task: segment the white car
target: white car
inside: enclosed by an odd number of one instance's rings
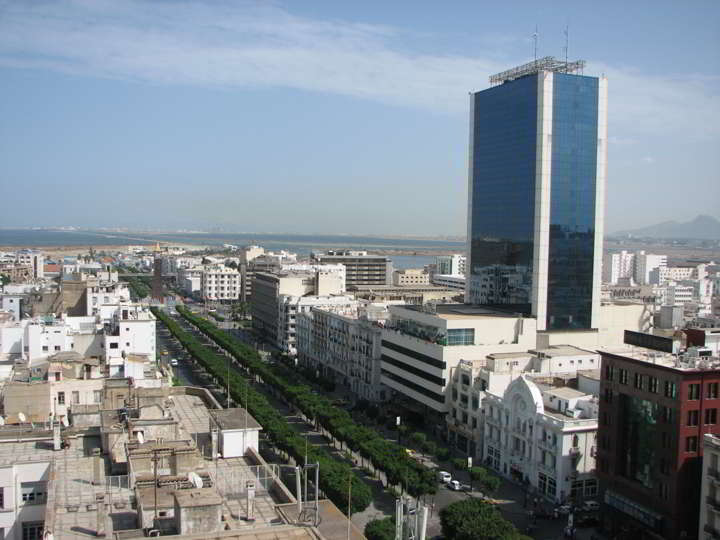
[[[170,360],[170,365],[174,367],[177,366],[178,366],[178,360],[175,358],[174,358]]]
[[[600,504],[596,501],[592,500],[588,500],[583,503],[582,508],[583,510],[588,511],[598,511],[600,508]]]
[[[455,480],[450,480],[447,484],[448,489],[456,491],[460,491],[462,488],[462,486],[459,481]]]

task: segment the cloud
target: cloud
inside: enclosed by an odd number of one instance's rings
[[[488,52],[485,58],[419,53],[412,46],[417,37],[408,30],[388,26],[298,17],[272,2],[233,2],[180,0],[169,2],[142,2],[135,0],[62,0],[55,2],[0,2],[0,66],[45,69],[75,74],[141,81],[156,84],[180,84],[234,88],[278,87],[344,95],[396,105],[415,107],[443,114],[467,115],[467,92],[486,87],[487,76],[527,59],[521,58],[499,60],[497,54]],[[691,139],[720,134],[720,109],[716,79],[693,75],[652,77],[631,68],[589,62],[594,74],[605,72],[610,82],[610,134],[620,137],[615,142],[658,133],[679,133]],[[505,35],[510,42],[520,39]],[[496,41],[502,36],[487,36]]]

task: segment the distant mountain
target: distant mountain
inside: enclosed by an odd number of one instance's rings
[[[720,240],[720,221],[713,217],[705,215],[699,215],[691,221],[685,222],[667,221],[655,225],[629,230],[618,231],[609,235],[614,237],[631,235],[637,237],[664,238],[701,239],[706,240]]]

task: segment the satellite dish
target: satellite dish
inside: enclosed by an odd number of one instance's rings
[[[5,420],[3,416],[0,416],[0,426],[4,426],[5,424]]]
[[[66,416],[63,416],[61,419],[61,421],[62,425],[66,428],[69,427],[69,422]]]
[[[27,421],[26,415],[22,412],[19,412],[18,414],[18,418],[21,423],[23,423]]]
[[[141,444],[144,444],[144,436],[142,432],[137,432],[136,437],[137,441]]]
[[[203,481],[201,477],[195,472],[191,471],[188,475],[188,480],[193,484],[195,488],[202,488],[203,486]]]

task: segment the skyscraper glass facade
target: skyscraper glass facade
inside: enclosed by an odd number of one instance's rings
[[[548,261],[547,329],[590,328],[591,322],[593,269],[596,210],[595,200],[596,186],[598,125],[598,78],[555,73],[553,77],[552,148],[550,207],[550,235]]]
[[[531,297],[534,229],[536,128],[538,102],[536,77],[526,77],[474,94],[473,119],[472,171],[473,181],[470,233],[470,269],[465,271],[471,281],[470,303],[502,307],[529,315],[531,310]]]
[[[530,315],[543,312],[545,318],[541,326],[550,329],[590,328],[592,323],[594,258],[597,212],[596,193],[598,138],[599,87],[597,78],[556,72],[541,81],[542,74],[527,75],[472,95],[471,160],[470,166],[471,196],[469,218],[470,265],[468,271],[468,302]],[[548,205],[546,214],[537,215],[541,202]],[[543,146],[550,149],[545,157],[541,154]],[[547,251],[538,253],[540,243]],[[541,311],[534,303],[544,303]],[[538,133],[541,125],[547,134]],[[549,160],[542,169],[542,159]],[[540,287],[536,280],[545,280]],[[538,297],[533,298],[534,287]]]

